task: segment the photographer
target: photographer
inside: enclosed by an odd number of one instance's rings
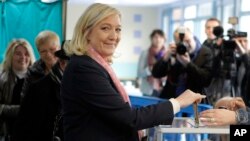
[[[199,92],[201,93],[204,87],[210,84],[212,59],[212,54],[210,49],[206,47],[200,47],[201,45],[197,38],[193,36],[193,35],[189,29],[185,27],[180,27],[175,30],[174,34],[175,44],[170,44],[166,51],[166,52],[163,58],[155,64],[153,68],[152,73],[154,77],[159,78],[167,76],[166,83],[160,96],[162,98],[167,98],[176,97],[182,92],[187,89],[191,89],[195,92]]]
[[[250,65],[250,53],[248,44],[248,40],[246,36],[244,37],[238,37],[234,38],[235,42],[236,42],[237,46],[236,50],[237,52],[240,56],[237,62],[237,86],[236,93],[242,97],[245,103],[249,108],[250,104],[250,98],[249,94],[250,90],[250,71],[249,73]]]
[[[214,26],[215,27],[221,25],[221,22],[216,18],[211,18],[207,19],[207,20],[205,24],[205,34],[207,35],[207,39],[203,42],[202,46],[206,46],[207,47],[212,48],[214,40],[216,39],[216,37],[213,33]]]
[[[217,42],[213,44],[212,49],[214,57],[213,58],[213,73],[212,71],[213,78],[210,86],[206,88],[207,98],[210,104],[212,104],[216,101],[222,97],[229,96],[241,96],[245,95],[246,91],[248,91],[246,87],[247,83],[247,71],[249,57],[248,49],[247,36],[246,32],[242,32],[236,31],[232,29],[228,30],[228,35],[229,39],[227,40],[223,38],[223,28],[220,26],[215,27],[213,32],[217,38]],[[247,98],[243,98],[247,105],[247,103],[245,100]]]

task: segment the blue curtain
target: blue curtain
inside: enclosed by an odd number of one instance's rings
[[[59,36],[62,41],[62,0],[57,0],[51,3],[44,3],[39,0],[5,0],[5,2],[0,1],[0,13],[1,11],[0,20],[0,61],[2,62],[6,49],[10,41],[15,38],[24,38],[28,40],[32,46],[34,50],[36,58],[39,58],[39,55],[35,45],[35,38],[40,31],[45,30],[50,30],[56,32]]]

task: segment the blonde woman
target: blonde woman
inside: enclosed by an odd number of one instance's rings
[[[10,140],[11,135],[13,130],[13,125],[18,113],[20,105],[20,95],[24,80],[24,78],[27,72],[29,66],[30,66],[34,63],[35,59],[33,51],[31,46],[27,40],[23,39],[16,39],[11,42],[7,49],[3,63],[3,69],[0,76],[0,139]]]
[[[128,95],[113,71],[110,65],[112,61],[112,57],[116,49],[121,38],[121,13],[116,9],[107,5],[96,3],[87,8],[87,9],[77,22],[70,47],[67,51],[68,54],[72,55],[69,63],[64,72],[61,89],[64,123],[64,133],[65,141],[138,141],[139,137],[137,131],[146,128],[161,124],[171,124],[175,113],[179,111],[180,107],[184,107],[204,97],[199,94],[194,93],[188,90],[184,92],[184,94],[175,99],[170,100],[157,105],[153,105],[146,107],[135,109],[131,108],[131,107]]]

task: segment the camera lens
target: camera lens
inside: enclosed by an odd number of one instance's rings
[[[177,43],[177,47],[176,50],[178,54],[182,55],[186,53],[187,52],[187,48],[183,43],[179,43],[178,45]]]

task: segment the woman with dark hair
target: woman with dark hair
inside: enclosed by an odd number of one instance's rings
[[[141,53],[140,58],[138,63],[137,78],[139,79],[140,89],[143,94],[149,96],[159,96],[163,86],[164,78],[159,79],[154,77],[153,77],[151,72],[154,64],[163,57],[165,52],[165,48],[164,44],[166,40],[165,35],[163,31],[159,29],[154,29],[150,36],[151,42],[151,46],[146,50]]]

